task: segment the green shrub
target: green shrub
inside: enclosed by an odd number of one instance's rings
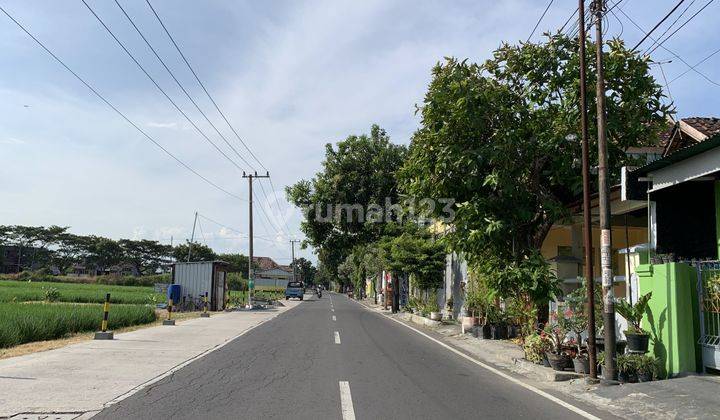
[[[57,339],[75,333],[99,330],[103,315],[102,305],[55,304],[35,303],[0,303],[0,348],[6,348],[29,342]],[[113,305],[110,309],[108,328],[114,329],[153,322],[157,318],[153,307],[142,305]]]
[[[60,299],[60,294],[59,290],[55,287],[42,287],[43,293],[44,291],[45,301],[48,302],[54,302]]]

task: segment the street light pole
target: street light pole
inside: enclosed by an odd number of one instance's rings
[[[606,9],[605,0],[593,0],[593,12],[595,16],[596,38],[596,56],[597,78],[596,86],[597,106],[598,162],[600,229],[600,239],[602,282],[604,309],[603,316],[604,320],[605,364],[603,371],[605,379],[612,380],[617,380],[616,359],[616,348],[614,298],[612,264],[612,243],[609,196],[608,189],[607,148],[605,104],[605,91],[603,61],[602,23],[603,13]]]
[[[592,222],[590,204],[589,143],[587,112],[586,77],[586,55],[585,6],[585,0],[579,0],[578,12],[579,16],[579,51],[580,73],[580,111],[582,146],[583,209],[583,226],[584,260],[585,268],[584,273],[586,285],[587,299],[588,334],[588,354],[590,369],[590,375],[591,379],[597,379],[595,323],[594,279],[592,251]]]

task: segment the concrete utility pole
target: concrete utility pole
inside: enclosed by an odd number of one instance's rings
[[[194,240],[194,236],[197,222],[198,212],[196,211],[195,213],[193,227],[192,232],[191,239],[188,245],[188,251],[187,262],[190,262],[192,244]]]
[[[258,178],[269,178],[269,172],[266,172],[266,175],[258,175],[255,170],[254,174],[247,174],[243,171],[243,178],[247,178],[249,183],[249,255],[248,278],[248,304],[249,308],[252,308],[252,303],[254,284],[253,254],[253,179]]]
[[[598,158],[599,201],[600,223],[601,234],[600,239],[602,282],[604,309],[604,329],[605,365],[603,370],[605,379],[612,380],[617,380],[616,359],[616,347],[614,297],[612,265],[612,245],[609,195],[608,184],[607,149],[605,103],[605,91],[603,61],[602,20],[606,7],[605,0],[594,0],[592,10],[595,16],[596,38],[596,55],[597,77],[596,89],[597,103]]]
[[[582,167],[583,189],[583,231],[585,275],[587,297],[588,335],[588,355],[590,367],[590,379],[597,379],[595,324],[594,280],[592,250],[592,221],[590,203],[589,146],[587,112],[586,79],[586,50],[585,45],[586,41],[585,20],[585,0],[579,0],[578,12],[579,16],[579,49],[580,71],[580,111],[582,138]]]
[[[293,281],[296,281],[296,269],[295,258],[294,247],[295,243],[299,243],[301,241],[296,239],[294,240],[290,240],[292,252],[292,261],[293,275],[292,277]]]

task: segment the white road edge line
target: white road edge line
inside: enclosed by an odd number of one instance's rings
[[[335,344],[341,344],[339,332],[335,330],[334,335]]]
[[[334,314],[332,317],[333,322],[334,321],[336,321],[336,317]]]
[[[342,416],[343,420],[355,420],[355,415],[353,406],[351,393],[348,381],[339,381],[339,385],[341,401],[341,408]]]
[[[208,349],[184,361],[161,374],[137,386],[126,392],[103,404],[103,406],[101,410],[118,403],[126,399],[148,386],[158,382],[163,379],[171,375],[195,361],[211,353],[224,347],[247,333],[269,321],[274,319],[279,315],[300,306],[295,304],[295,306],[277,313],[270,318],[265,319],[241,332],[235,336],[228,339],[224,342]]]
[[[542,390],[538,388],[523,382],[487,364],[477,360],[421,331],[394,318],[380,314],[389,319],[427,338],[445,348],[473,363],[486,369],[493,373],[518,385],[543,397],[587,419],[598,420],[602,419],[593,415]],[[368,310],[372,309],[362,304],[357,303]]]

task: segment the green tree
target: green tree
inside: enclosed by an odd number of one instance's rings
[[[217,257],[218,259],[229,263],[229,271],[234,272],[241,273],[242,276],[247,277],[248,269],[248,256],[238,253],[233,254],[231,253],[226,253],[224,254],[219,254]]]
[[[162,265],[170,262],[170,256],[173,255],[173,249],[170,245],[165,245],[153,240],[137,240],[121,239],[118,244],[122,250],[122,260],[134,265],[137,271],[141,274],[154,274]]]
[[[191,248],[190,261],[213,261],[218,259],[218,255],[207,245],[196,242],[190,243],[189,241],[185,244],[179,244],[173,248],[172,255],[175,260],[182,262],[187,261],[189,246],[191,244]]]
[[[290,264],[291,269],[294,265],[296,268],[296,274],[298,277],[298,279],[304,282],[309,285],[315,284],[315,277],[317,270],[313,265],[311,261],[308,260],[303,257],[299,257],[301,258],[296,258],[295,262]]]
[[[403,162],[406,155],[406,147],[392,144],[384,130],[373,124],[370,135],[352,135],[334,147],[330,144],[326,144],[326,154],[322,170],[311,180],[302,180],[286,189],[289,201],[306,211],[301,227],[307,238],[303,246],[311,245],[316,249],[319,259],[332,274],[337,274],[337,268],[350,254],[355,246],[372,242],[383,235],[384,227],[383,223],[366,223],[365,218],[369,204],[384,208],[387,200],[392,203],[398,203],[398,196],[396,172]],[[342,205],[353,206],[342,209]]]
[[[507,274],[498,276],[496,283],[507,283],[519,273],[529,274],[536,270],[536,254],[553,223],[568,215],[566,205],[581,193],[580,142],[574,137],[580,133],[578,98],[579,91],[577,41],[558,33],[539,44],[502,45],[484,64],[474,64],[450,58],[432,68],[433,77],[423,103],[419,108],[423,123],[413,136],[408,158],[400,174],[401,186],[408,195],[419,197],[451,197],[456,200],[453,226],[446,238],[454,249],[463,253],[471,264],[480,264],[490,254],[493,263],[482,267],[503,271],[512,268]],[[627,49],[621,40],[610,40],[605,55],[610,173],[617,176],[621,165],[632,162],[625,152],[629,147],[654,143],[671,109],[661,103],[664,97],[661,89],[649,72],[649,60]],[[594,121],[595,100],[592,87],[589,91],[590,121]],[[591,64],[588,73],[588,87],[594,84],[595,70]],[[594,46],[587,43],[588,63],[593,63]],[[592,148],[591,161],[596,161],[596,148]],[[442,216],[441,209],[435,208],[435,216]],[[591,138],[595,133],[595,127],[591,125]]]

